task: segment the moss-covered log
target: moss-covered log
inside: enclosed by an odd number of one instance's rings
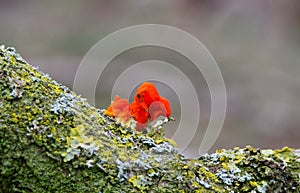
[[[6,48],[1,46],[0,51],[0,192],[127,192],[296,192],[300,192],[299,175],[300,167],[299,156],[294,149],[284,148],[280,150],[262,150],[253,148],[249,146],[242,149],[222,150],[212,154],[206,154],[197,159],[188,159],[178,153],[174,142],[165,137],[162,127],[153,128],[146,134],[137,132],[133,129],[122,126],[103,114],[103,111],[90,106],[85,100],[27,63],[15,52],[14,48]]]

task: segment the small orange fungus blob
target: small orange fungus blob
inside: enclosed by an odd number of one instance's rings
[[[160,96],[154,84],[147,82],[145,82],[139,86],[136,93],[134,97],[134,101],[130,104],[129,104],[127,99],[120,98],[119,96],[115,96],[114,100],[108,108],[106,109],[105,114],[112,117],[119,118],[120,121],[127,122],[132,117],[137,123],[137,130],[141,130],[145,126],[148,121],[155,121],[159,116],[168,117],[171,115],[171,109],[169,101],[165,98]]]

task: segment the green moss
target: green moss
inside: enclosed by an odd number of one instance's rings
[[[133,128],[122,126],[103,114],[103,110],[98,110],[90,106],[86,101],[35,68],[26,63],[14,49],[1,46],[0,51],[0,176],[1,192],[231,192],[247,192],[251,191],[262,192],[299,192],[299,158],[291,148],[285,148],[278,150],[259,150],[249,146],[243,149],[221,150],[213,154],[205,154],[198,159],[190,160],[179,154],[175,142],[165,137],[163,130],[160,125],[154,127],[146,134],[136,132]]]

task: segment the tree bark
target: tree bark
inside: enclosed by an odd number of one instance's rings
[[[24,61],[14,48],[7,48],[0,45],[0,178],[1,192],[129,192],[296,192],[300,192],[300,159],[299,151],[286,147],[280,150],[262,150],[248,146],[244,148],[235,148],[231,150],[220,150],[212,154],[206,154],[197,159],[188,159],[178,153],[175,143],[166,137],[161,127],[151,128],[147,135],[136,131],[132,128],[122,126],[103,114],[103,110],[99,110],[91,106],[82,98],[66,87],[51,79],[48,75],[41,72]]]

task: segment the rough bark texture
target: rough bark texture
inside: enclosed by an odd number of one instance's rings
[[[248,146],[244,148],[235,148],[231,150],[220,150],[215,153],[203,155],[198,159],[187,159],[178,153],[175,142],[165,137],[162,127],[151,128],[147,134],[140,133],[131,128],[127,128],[118,124],[103,114],[103,111],[90,106],[86,101],[68,89],[28,64],[16,53],[14,48],[6,48],[0,45],[0,180],[1,192],[146,192],[296,192],[300,192],[299,176],[300,168],[299,155],[297,151],[286,147],[280,150],[260,150]]]

